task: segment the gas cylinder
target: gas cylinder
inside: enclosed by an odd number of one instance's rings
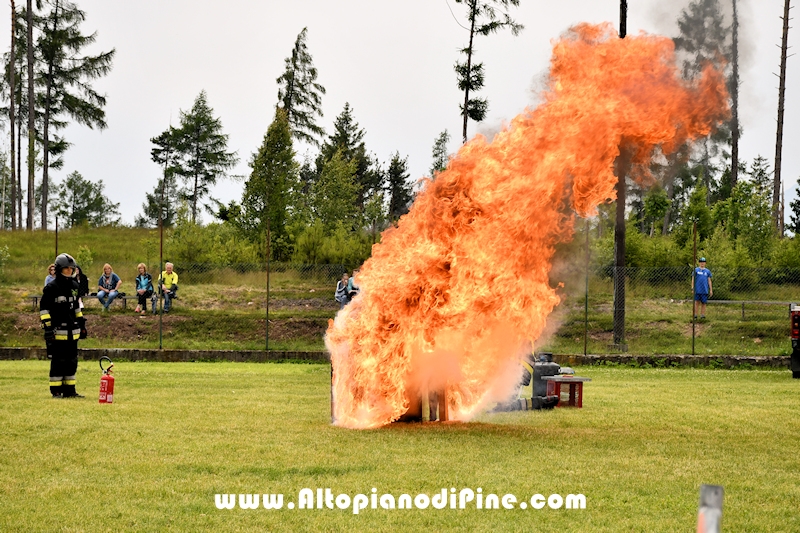
[[[113,375],[111,375],[112,369],[114,365],[110,358],[104,356],[99,359],[100,367],[103,373],[100,380],[99,403],[113,403],[114,383],[115,379]],[[109,366],[103,369],[103,360],[108,361]]]

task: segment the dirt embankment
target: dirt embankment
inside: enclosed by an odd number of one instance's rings
[[[265,317],[250,317],[244,318],[232,316],[228,319],[217,317],[212,319],[182,315],[164,315],[162,327],[164,336],[180,337],[197,336],[201,338],[235,338],[240,340],[259,339],[264,336],[265,326]],[[87,328],[91,337],[111,341],[132,342],[157,337],[159,330],[159,317],[149,314],[142,316],[128,311],[101,315],[87,314]],[[303,338],[310,339],[323,337],[327,326],[327,320],[323,318],[288,318],[270,320],[270,338],[276,340],[286,340]],[[30,313],[15,314],[5,313],[0,316],[0,323],[4,325],[2,335],[20,337],[41,336],[40,320],[38,314]]]

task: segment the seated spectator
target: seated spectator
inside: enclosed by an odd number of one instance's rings
[[[356,277],[360,271],[358,268],[353,271],[353,276],[349,278],[348,283],[347,289],[348,295],[348,300],[352,300],[360,291],[360,287],[356,283]]]
[[[78,296],[80,310],[84,308],[82,298],[89,295],[89,289],[88,278],[83,272],[79,265],[76,268],[76,278],[79,285],[79,289]]]
[[[170,311],[172,299],[177,297],[178,285],[178,275],[173,271],[174,265],[170,262],[165,263],[165,270],[161,274],[158,281],[158,287],[159,293],[163,295],[164,301],[163,311],[167,313]],[[153,310],[154,315],[157,311],[156,309],[154,305]]]
[[[118,290],[122,283],[120,278],[114,273],[110,264],[106,263],[103,268],[104,273],[100,278],[98,284],[98,291],[97,295],[98,299],[103,306],[104,311],[108,311],[111,304],[118,295]]]
[[[146,311],[147,300],[153,295],[153,291],[152,276],[147,272],[146,265],[142,263],[140,263],[137,268],[139,273],[135,279],[138,302],[135,312],[144,315]]]
[[[50,282],[55,280],[56,276],[55,277],[56,269],[55,264],[51,264],[48,268],[48,274],[45,279],[44,282],[44,286],[47,286]]]
[[[347,288],[348,288],[349,276],[346,271],[342,276],[342,278],[337,283],[335,294],[335,299],[340,305],[340,309],[343,309],[349,302],[349,298]]]

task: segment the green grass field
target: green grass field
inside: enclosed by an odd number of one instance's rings
[[[47,388],[47,361],[0,362],[0,491],[0,530],[5,531],[511,531],[691,531],[695,527],[700,484],[719,484],[725,487],[724,531],[800,531],[797,437],[800,432],[800,380],[792,380],[788,371],[733,371],[686,369],[577,368],[578,373],[594,379],[585,386],[585,408],[523,413],[486,414],[470,424],[397,424],[367,432],[332,427],[329,422],[329,366],[321,365],[206,363],[118,363],[115,404],[97,404],[99,370],[96,363],[80,363],[77,386],[88,397],[81,400],[50,400]],[[369,494],[374,486],[380,494],[432,494],[451,487],[529,498],[532,494],[585,494],[587,509],[439,510],[364,509],[357,517],[349,510],[217,510],[214,497],[219,493],[282,493],[295,502],[301,488],[330,488],[334,494]]]

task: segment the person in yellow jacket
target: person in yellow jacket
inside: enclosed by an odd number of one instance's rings
[[[163,295],[164,301],[163,311],[166,313],[170,312],[172,298],[175,298],[178,290],[178,274],[173,270],[174,266],[170,261],[165,264],[165,271],[162,272],[158,280],[158,290]],[[156,314],[157,310],[155,305],[153,305],[153,313]]]
[[[79,285],[75,277],[77,265],[73,257],[67,254],[60,254],[55,261],[55,279],[45,286],[40,303],[40,317],[46,343],[48,355],[51,359],[49,378],[50,392],[54,398],[83,398],[76,391],[76,375],[78,363],[77,340],[86,338],[85,318],[83,316],[79,301]]]

